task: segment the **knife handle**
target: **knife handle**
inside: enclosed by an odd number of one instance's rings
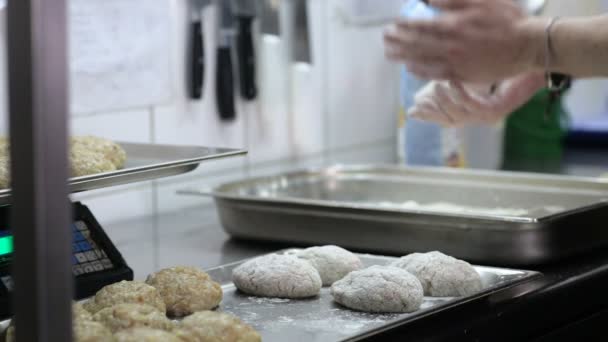
[[[254,47],[253,40],[252,25],[254,18],[251,16],[238,16],[238,23],[239,31],[237,41],[237,47],[239,67],[240,86],[241,96],[247,100],[252,100],[256,98],[258,92],[256,84]]]
[[[192,43],[191,41],[190,70],[189,74],[190,76],[190,99],[201,99],[203,90],[204,74],[205,63],[204,58],[204,46],[202,29],[202,25],[201,21],[196,21],[191,24],[191,31]]]
[[[221,119],[227,121],[234,120],[236,117],[234,98],[234,84],[232,62],[231,49],[228,47],[218,47],[217,66],[216,88],[217,96],[217,103],[219,115]]]

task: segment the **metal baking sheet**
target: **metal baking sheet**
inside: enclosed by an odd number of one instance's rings
[[[608,233],[603,223],[608,221],[608,183],[602,180],[549,175],[428,168],[408,168],[393,166],[353,166],[300,171],[271,177],[256,178],[225,184],[213,189],[190,189],[179,192],[192,195],[213,195],[222,225],[229,234],[241,238],[316,244],[333,243],[353,248],[395,254],[417,251],[440,250],[460,258],[477,262],[504,265],[525,265],[542,263],[608,244]],[[466,209],[460,210],[446,209],[446,204]]]
[[[177,175],[189,172],[197,168],[200,163],[204,161],[245,154],[246,151],[235,149],[201,147],[195,146],[182,146],[117,142],[128,153],[125,167],[116,171],[71,178],[69,182],[70,192],[77,192],[155,179]],[[11,189],[2,189],[0,193],[0,205],[11,203]]]
[[[454,306],[465,305],[470,300],[483,297],[519,283],[525,282],[541,275],[535,272],[489,267],[474,266],[482,278],[483,290],[476,295],[458,298],[440,298],[426,297],[419,311],[408,314],[376,314],[353,311],[334,303],[327,287],[322,289],[320,296],[311,299],[299,300],[254,297],[237,291],[232,281],[232,270],[244,262],[242,261],[207,270],[211,277],[222,284],[224,295],[220,310],[236,315],[260,332],[264,342],[304,341],[308,342],[357,341],[374,335],[391,328],[402,325]],[[397,258],[364,254],[358,254],[365,266],[384,265]],[[297,249],[290,249],[280,253],[294,253]]]
[[[395,327],[400,326],[456,306],[466,305],[469,301],[500,293],[504,290],[542,276],[539,272],[503,268],[474,266],[482,279],[483,289],[477,294],[465,297],[425,297],[420,310],[407,314],[379,314],[354,311],[334,303],[327,287],[322,288],[320,295],[309,299],[289,299],[256,297],[245,294],[237,290],[232,281],[232,271],[247,260],[245,260],[205,270],[211,277],[222,285],[223,299],[217,310],[232,313],[254,327],[261,335],[264,342],[304,341],[310,342],[359,341]],[[357,254],[365,266],[385,265],[396,259],[395,257],[365,254]],[[10,324],[10,319],[0,322],[0,330],[4,331]],[[289,249],[277,252],[289,254],[295,253],[299,249]],[[505,298],[510,298],[508,294]]]

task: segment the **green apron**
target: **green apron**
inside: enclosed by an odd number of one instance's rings
[[[565,135],[565,124],[567,116],[564,110],[561,98],[554,103],[546,115],[546,109],[549,102],[549,91],[543,90],[538,93],[526,104],[516,111],[507,119],[504,142],[503,169],[513,171],[523,171],[553,173],[560,173],[562,168],[563,142]]]

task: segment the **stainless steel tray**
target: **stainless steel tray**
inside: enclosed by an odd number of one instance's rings
[[[242,238],[309,244],[333,243],[353,248],[395,254],[416,251],[440,250],[457,257],[481,263],[519,265],[536,264],[549,261],[606,244],[608,240],[608,231],[604,226],[608,219],[608,183],[600,180],[559,176],[426,168],[405,168],[393,166],[357,166],[310,170],[225,184],[212,190],[196,189],[180,191],[185,194],[214,196],[222,225],[229,234]],[[438,202],[445,202],[467,207],[464,211],[443,210],[431,205]],[[401,205],[409,201],[415,201],[424,205],[416,207]]]
[[[68,181],[70,192],[78,192],[148,180],[177,175],[189,172],[197,168],[202,161],[210,160],[245,154],[246,151],[234,149],[201,147],[193,146],[183,146],[129,143],[117,142],[123,147],[127,154],[126,164],[124,168],[116,171],[72,178]],[[11,203],[11,189],[2,189],[0,193],[0,205]]]
[[[410,314],[374,314],[352,311],[333,302],[328,288],[323,288],[319,297],[305,300],[292,300],[273,298],[263,298],[250,296],[237,291],[232,282],[232,270],[245,261],[242,261],[207,270],[211,277],[222,285],[224,296],[220,310],[234,314],[257,329],[265,342],[304,341],[308,342],[357,341],[377,334],[381,332],[422,318],[432,314],[455,306],[466,305],[468,301],[486,296],[517,284],[522,283],[539,276],[536,272],[487,267],[475,267],[482,277],[483,291],[473,296],[458,298],[437,298],[425,297],[421,310]],[[386,264],[395,259],[390,257],[360,254],[363,263],[367,266]],[[296,249],[283,251],[283,253],[293,253]]]

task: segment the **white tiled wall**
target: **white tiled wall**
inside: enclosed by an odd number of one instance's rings
[[[167,90],[174,98],[168,105],[163,98],[162,105],[94,113],[72,113],[71,129],[74,134],[94,134],[121,141],[170,144],[180,144],[244,148],[250,150],[249,157],[204,163],[196,170],[186,175],[150,182],[77,194],[72,197],[87,204],[103,224],[111,222],[144,216],[157,210],[167,212],[186,207],[210,206],[210,199],[176,195],[177,189],[209,186],[240,178],[282,172],[296,168],[326,165],[335,162],[389,162],[394,161],[397,70],[384,59],[381,42],[382,24],[363,27],[346,26],[337,15],[337,6],[344,6],[345,0],[309,0],[313,62],[308,75],[310,88],[297,91],[295,110],[277,108],[265,110],[259,101],[249,102],[237,101],[237,119],[232,122],[222,122],[216,112],[215,93],[216,7],[210,6],[204,10],[204,19],[207,67],[203,100],[191,102],[187,97],[186,67],[189,23],[189,0],[165,0],[169,2],[171,27],[170,42],[166,49],[171,61],[172,88]],[[294,72],[277,68],[276,72],[284,76],[286,87],[292,87]],[[120,242],[136,232],[109,232]],[[288,42],[281,46],[283,56],[288,56]],[[5,51],[0,48],[0,63],[4,60]],[[289,103],[288,99],[277,98],[276,103]],[[0,106],[4,106],[4,98],[0,92]],[[0,70],[0,79],[5,79],[3,70]],[[271,100],[274,94],[268,93]]]
[[[326,165],[336,163],[366,163],[393,162],[395,158],[395,135],[398,82],[397,67],[384,60],[382,45],[382,24],[359,26],[344,18],[345,8],[358,0],[309,0],[313,62],[310,71],[310,88],[297,94],[296,108],[292,111],[284,104],[290,102],[282,97],[275,100],[280,106],[270,108],[258,101],[247,103],[239,100],[237,104],[238,114],[235,122],[222,122],[217,115],[214,90],[215,81],[216,7],[210,6],[204,10],[204,18],[207,67],[204,98],[199,101],[190,101],[187,97],[185,74],[190,10],[188,0],[167,0],[170,8],[170,40],[166,50],[171,61],[172,87],[167,90],[174,98],[168,105],[164,98],[162,105],[111,111],[94,114],[74,113],[71,125],[74,134],[94,134],[122,141],[238,147],[250,150],[248,157],[206,163],[190,174],[158,181],[78,194],[74,198],[85,202],[106,222],[145,215],[153,210],[170,211],[184,207],[208,205],[210,200],[178,196],[175,190],[196,186],[203,187],[238,178],[282,172],[296,168]],[[583,1],[556,0],[549,2],[548,14],[591,14],[602,10],[600,1]],[[282,75],[285,87],[292,87],[294,72],[277,69],[277,75]],[[0,92],[0,109],[5,107],[5,85]],[[279,46],[284,59],[288,54],[288,41]],[[4,64],[6,52],[0,48],[0,64]],[[0,37],[5,38],[4,25],[0,25]],[[0,67],[0,79],[6,80],[4,69]],[[5,21],[5,13],[0,11],[0,20]],[[4,120],[0,120],[0,130],[4,131]],[[271,100],[275,93],[266,93]],[[257,51],[260,56],[267,51]]]
[[[331,149],[363,144],[386,139],[393,136],[397,122],[395,105],[398,101],[398,69],[397,65],[384,62],[384,54],[382,38],[382,27],[372,26],[356,26],[340,19],[339,13],[344,12],[343,7],[348,1],[330,1],[326,20],[329,32],[327,45],[332,47],[332,53],[328,55],[328,70],[327,89],[328,113],[327,122],[329,134],[328,147]]]

